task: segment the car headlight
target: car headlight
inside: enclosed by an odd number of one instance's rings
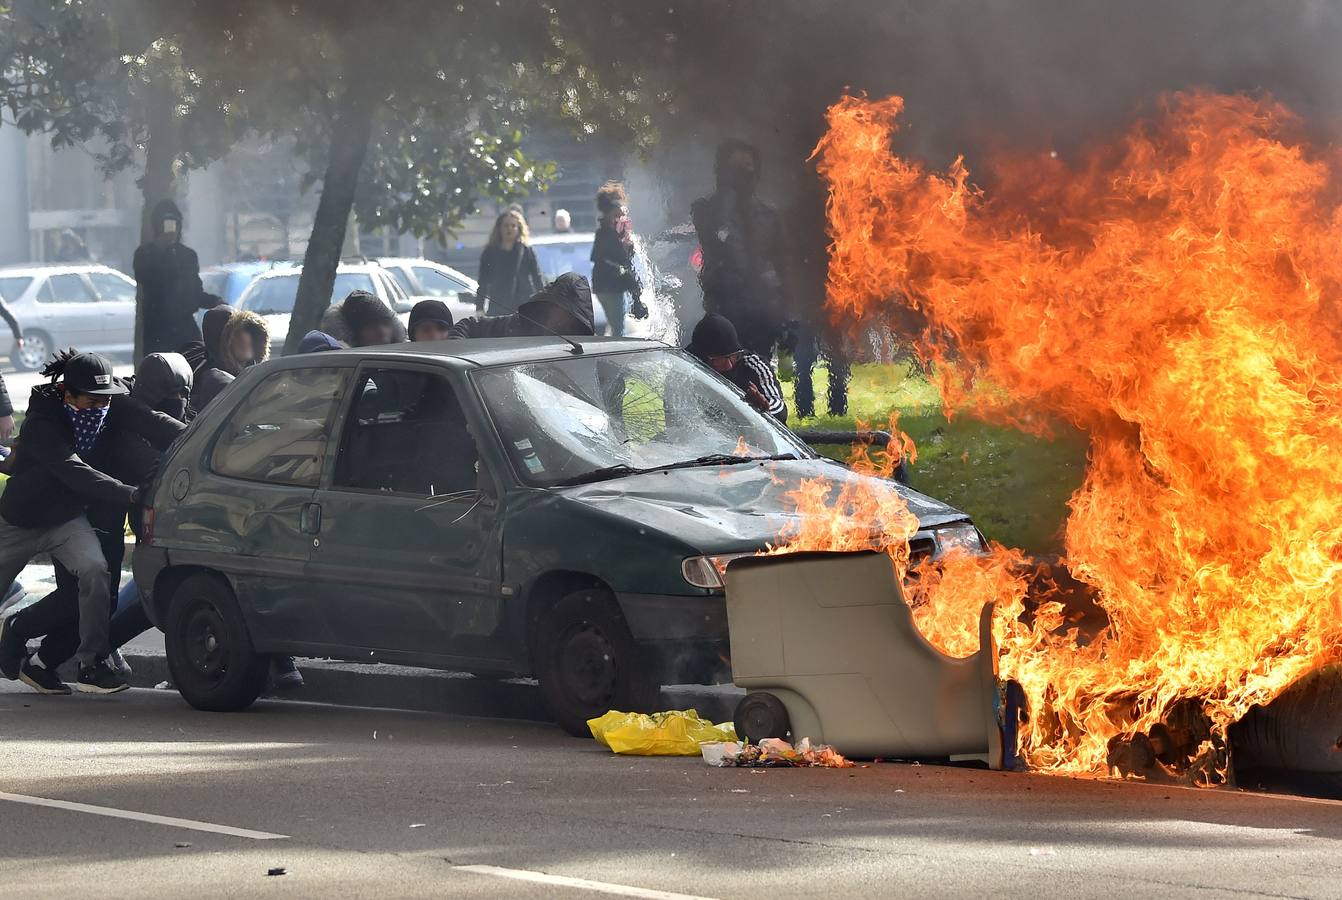
[[[934,534],[937,545],[937,555],[940,556],[953,550],[960,549],[972,554],[981,554],[985,548],[981,535],[972,523],[961,523],[935,530]]]
[[[687,558],[682,563],[682,573],[685,580],[691,585],[699,588],[712,590],[721,589],[725,586],[724,575],[728,565],[732,560],[757,555],[753,552],[700,556]]]

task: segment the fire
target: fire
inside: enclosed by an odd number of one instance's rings
[[[946,407],[1043,433],[1050,418],[1084,429],[1091,442],[1086,480],[1071,499],[1064,543],[1070,571],[1093,589],[1111,625],[1099,638],[1081,646],[1060,603],[1046,602],[1024,617],[1024,576],[1011,551],[949,561],[937,580],[909,591],[920,621],[942,648],[963,653],[975,643],[966,609],[989,598],[1000,602],[996,628],[1003,673],[1022,682],[1033,712],[1026,734],[1026,759],[1041,770],[1104,773],[1109,738],[1150,730],[1182,700],[1196,703],[1218,732],[1319,665],[1342,659],[1342,464],[1342,309],[1342,160],[1311,145],[1298,119],[1271,99],[1194,92],[1166,97],[1155,115],[1070,163],[1049,154],[993,160],[980,188],[961,159],[938,173],[891,151],[903,100],[845,98],[829,109],[829,130],[817,148],[818,168],[828,184],[832,244],[828,301],[833,315],[855,326],[879,322],[903,306],[926,319],[920,350],[932,362]],[[877,523],[899,563],[896,537],[914,527],[890,510],[811,487],[798,494],[799,508],[822,522],[788,538],[791,547],[839,547]]]

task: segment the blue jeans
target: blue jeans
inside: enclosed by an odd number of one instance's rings
[[[625,292],[601,292],[596,295],[603,309],[611,336],[619,337],[624,335],[626,308]]]

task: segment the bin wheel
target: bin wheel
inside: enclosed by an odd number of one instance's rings
[[[739,740],[757,742],[767,738],[786,738],[791,730],[790,720],[786,707],[778,697],[768,692],[751,692],[737,706],[734,717],[734,724]]]

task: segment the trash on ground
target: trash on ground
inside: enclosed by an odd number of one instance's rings
[[[274,867],[267,870],[267,876],[281,876],[287,874],[287,869],[283,867]]]
[[[172,686],[170,682],[166,681],[163,681],[156,684],[155,687],[156,690],[171,690]]]
[[[732,723],[715,724],[699,716],[695,709],[686,709],[647,714],[611,711],[587,722],[596,741],[618,754],[649,756],[667,755],[674,756],[692,756],[700,753],[700,744],[707,742],[727,742],[736,740],[736,732]]]
[[[735,742],[703,743],[699,749],[706,764],[719,767],[806,767],[851,768],[855,765],[828,745],[813,745],[808,738],[802,738],[795,747],[783,739],[771,738],[762,740],[759,744]]]

